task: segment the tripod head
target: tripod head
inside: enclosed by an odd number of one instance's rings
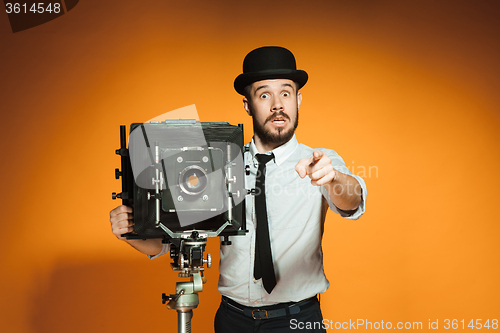
[[[209,269],[211,266],[211,258],[210,254],[207,254],[207,259],[203,259],[203,253],[207,242],[206,237],[200,237],[199,231],[193,231],[187,238],[179,238],[170,240],[171,245],[170,255],[173,260],[171,264],[173,271],[179,271],[179,277],[188,277],[195,273],[204,271],[204,264],[206,264]]]

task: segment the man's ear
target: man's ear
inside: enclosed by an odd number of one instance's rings
[[[302,95],[300,91],[298,91],[297,94],[297,108],[300,109],[300,107],[302,99]]]
[[[247,113],[247,114],[251,116],[251,111],[248,99],[245,96],[243,99],[243,105]]]

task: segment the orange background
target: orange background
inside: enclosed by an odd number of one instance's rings
[[[500,5],[498,1],[288,1],[284,2],[182,1],[82,1],[70,12],[49,23],[13,35],[6,14],[0,14],[0,58],[1,160],[0,325],[2,332],[175,332],[176,312],[166,310],[160,302],[161,292],[174,293],[177,276],[170,268],[168,255],[152,262],[113,236],[109,226],[109,211],[119,203],[111,200],[111,192],[120,190],[120,182],[114,179],[114,168],[118,166],[119,125],[145,121],[165,112],[195,103],[202,121],[226,121],[245,124],[247,141],[251,138],[251,122],[232,86],[248,50],[265,45],[282,45],[294,51],[300,69],[305,69],[311,77],[303,91],[298,140],[310,146],[336,149],[353,171],[365,177],[368,189],[367,212],[359,221],[344,220],[330,212],[324,239],[325,270],[332,286],[322,297],[324,318],[338,322],[361,319],[377,322],[420,321],[426,329],[429,320],[456,319],[500,319],[500,227],[497,213],[500,161],[500,95]],[[220,300],[217,290],[217,264],[207,271],[208,280],[193,318],[193,332],[211,332],[214,315]],[[218,263],[218,240],[211,238],[207,250]]]

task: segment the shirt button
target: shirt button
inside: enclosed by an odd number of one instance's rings
[[[255,301],[254,304],[256,304],[256,305],[260,303],[257,301]]]

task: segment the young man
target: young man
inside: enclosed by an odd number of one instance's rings
[[[321,243],[327,207],[346,218],[357,219],[364,213],[366,190],[364,182],[360,177],[351,174],[338,154],[332,150],[324,149],[315,150],[297,142],[294,132],[298,124],[298,112],[303,97],[299,90],[307,82],[308,76],[305,71],[297,70],[294,55],[284,47],[262,47],[252,51],[244,58],[243,73],[236,78],[234,85],[237,92],[242,95],[244,108],[253,119],[254,135],[244,156],[245,164],[250,165],[250,173],[246,178],[246,188],[256,188],[255,195],[246,197],[247,236],[232,237],[232,246],[221,247],[219,290],[223,298],[215,319],[215,329],[216,333],[253,332],[289,332],[302,328],[313,328],[300,330],[304,332],[324,332],[317,294],[325,292],[329,285],[323,270]],[[110,213],[113,233],[118,236],[133,229],[131,209],[121,205]],[[168,245],[162,246],[160,240],[137,241],[127,240],[130,244],[153,258],[169,251]]]

